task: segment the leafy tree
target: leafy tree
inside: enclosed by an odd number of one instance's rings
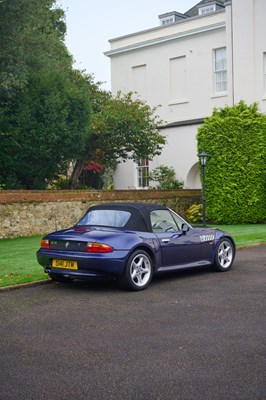
[[[66,29],[63,10],[51,7],[56,3],[52,0],[3,0],[0,4],[1,23],[0,28],[1,40],[0,85],[0,139],[1,143],[0,162],[0,181],[7,188],[41,189],[46,187],[48,182],[67,169],[69,162],[76,158],[85,146],[85,141],[88,137],[90,120],[89,81],[85,75],[72,69],[72,59],[68,52],[63,40]]]
[[[198,150],[200,154],[203,150],[211,156],[206,168],[206,184],[207,218],[211,221],[223,223],[252,223],[265,222],[266,218],[266,116],[260,113],[256,104],[248,106],[243,101],[232,107],[227,106],[221,109],[215,109],[213,113],[198,130]]]
[[[72,187],[75,187],[82,172],[89,162],[104,165],[109,174],[116,163],[128,159],[151,158],[160,152],[165,141],[157,129],[159,122],[154,109],[138,99],[133,99],[133,94],[112,96],[110,92],[100,90],[100,82],[94,82],[93,77],[72,69],[72,59],[63,41],[66,30],[63,10],[57,7],[55,0],[1,0],[0,5],[0,132],[1,147],[0,160],[0,182],[7,188],[17,188],[38,189],[45,188],[49,182],[65,171],[71,162],[75,165],[71,179]]]
[[[70,68],[72,64],[72,58],[69,54],[63,41],[66,30],[63,10],[55,7],[55,0],[1,0],[0,5],[0,87],[1,98],[8,96],[16,95],[17,91],[26,87],[30,78],[31,72],[46,71],[56,68]]]
[[[168,190],[183,188],[184,182],[177,180],[174,168],[163,165],[160,165],[160,166],[156,168],[149,173],[149,180],[152,181],[158,182],[158,183],[157,189]]]
[[[150,107],[143,101],[138,99],[134,99],[133,93],[123,94],[119,93],[114,97],[108,92],[100,90],[99,84],[92,83],[91,99],[93,104],[91,122],[91,133],[88,138],[86,148],[82,156],[76,163],[72,176],[72,187],[75,187],[86,163],[92,160],[104,165],[108,168],[113,168],[117,163],[132,159],[137,162],[140,158],[146,158],[151,159],[156,155],[160,154],[162,148],[165,143],[165,138],[159,133],[158,128],[159,121],[158,116],[154,115],[156,109]]]
[[[48,182],[53,179],[60,173],[64,173],[68,167],[70,161],[79,154],[85,143],[89,129],[89,101],[87,89],[82,91],[70,82],[69,78],[60,73],[56,74],[54,72],[47,74],[38,74],[31,79],[26,90],[10,103],[15,108],[10,119],[9,113],[2,115],[2,126],[4,131],[1,135],[1,145],[0,168],[2,179],[9,188],[41,189],[46,187]]]

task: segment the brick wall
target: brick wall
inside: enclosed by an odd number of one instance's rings
[[[63,229],[76,223],[91,205],[104,202],[123,201],[139,201],[162,204],[169,207],[185,218],[187,208],[192,204],[201,202],[201,190],[179,190],[169,191],[147,190],[105,191],[91,191],[81,190],[73,191],[69,190],[23,191],[10,191],[0,190],[0,239],[13,237],[38,235],[45,234],[54,230]]]

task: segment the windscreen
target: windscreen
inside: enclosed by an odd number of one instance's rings
[[[100,209],[102,210],[94,210],[90,211],[79,221],[78,225],[87,225],[106,226],[123,228],[128,221],[131,215],[131,213],[127,211],[115,210],[104,210]]]

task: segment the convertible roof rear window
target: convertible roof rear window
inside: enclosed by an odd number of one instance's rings
[[[119,210],[114,210],[106,209],[108,210],[100,209],[98,210],[94,210],[88,211],[88,213],[79,221],[78,225],[88,225],[105,226],[116,227],[121,228],[125,226],[129,219],[131,215],[131,213],[127,211]]]
[[[150,217],[150,211],[167,208],[165,206],[146,203],[136,202],[114,202],[112,203],[107,203],[91,206],[88,211],[78,224],[79,225],[92,225],[116,227],[126,230],[144,232],[152,232]],[[100,215],[101,219],[96,219],[94,216]],[[101,214],[89,214],[93,212]],[[112,220],[110,217],[113,212]],[[117,215],[120,218],[116,218]]]

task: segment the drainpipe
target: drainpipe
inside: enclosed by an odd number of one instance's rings
[[[235,91],[234,70],[234,40],[233,23],[233,0],[231,2],[231,50],[232,68],[232,104],[234,107],[235,103]]]

